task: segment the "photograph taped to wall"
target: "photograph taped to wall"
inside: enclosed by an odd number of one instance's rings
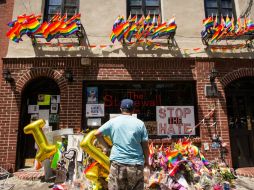
[[[59,118],[58,114],[50,114],[49,117],[49,123],[58,123],[59,122]]]
[[[39,113],[39,106],[37,105],[28,105],[28,114],[37,113]]]
[[[60,95],[51,95],[51,104],[54,103],[60,103]]]
[[[58,104],[51,104],[51,108],[50,113],[58,113]]]
[[[87,125],[93,127],[97,127],[101,126],[101,118],[90,118],[88,119],[87,120]]]
[[[33,122],[39,119],[39,114],[31,114],[30,122]]]

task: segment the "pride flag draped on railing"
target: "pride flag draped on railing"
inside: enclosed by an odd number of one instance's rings
[[[28,15],[24,14],[17,17],[17,19],[9,23],[8,22],[8,26],[12,28],[6,34],[8,38],[17,43],[22,40],[22,36],[26,34],[28,37],[35,38],[45,38],[49,43],[53,38],[66,37],[75,33],[80,30],[79,29],[80,23],[80,19],[81,15],[80,14],[76,14],[68,20],[67,19],[67,14],[61,17],[61,15],[57,14],[54,16],[52,18],[49,22],[42,22],[41,19],[41,15],[35,16],[34,14]]]
[[[132,17],[131,18],[131,14],[127,20],[124,19],[124,16],[118,16],[113,25],[111,34],[110,35],[110,39],[112,43],[114,43],[116,39],[120,42],[124,42],[122,41],[126,40],[129,42],[133,41],[132,40],[137,42],[144,39],[150,42],[149,40],[151,40],[165,36],[169,37],[173,34],[175,34],[177,26],[175,22],[175,18],[174,17],[167,22],[161,23],[160,18],[160,16],[156,17],[154,14],[152,19],[149,13],[146,17],[144,15],[138,20],[136,15]]]
[[[233,37],[235,40],[238,37],[245,35],[254,35],[254,25],[253,21],[249,18],[243,18],[245,19],[238,18],[236,22],[236,24],[233,15],[230,20],[229,16],[226,16],[226,20],[225,21],[222,15],[220,23],[218,23],[217,14],[216,17],[211,16],[203,20],[203,24],[204,28],[202,32],[201,33],[202,38],[209,38],[211,39],[211,43],[217,42],[222,39],[224,38]]]

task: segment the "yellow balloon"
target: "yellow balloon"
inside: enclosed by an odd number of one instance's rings
[[[102,189],[102,186],[99,180],[99,177],[104,177],[106,175],[107,178],[108,174],[109,173],[101,173],[106,171],[102,171],[106,169],[102,168],[101,168],[98,162],[97,162],[92,164],[88,167],[90,168],[86,170],[85,173],[86,178],[92,181],[94,185],[93,188],[93,190]]]
[[[109,157],[105,155],[102,151],[93,145],[93,142],[95,139],[96,138],[94,134],[95,134],[96,130],[92,130],[94,131],[89,132],[84,138],[80,144],[81,148],[87,153],[95,160],[101,165],[109,172],[110,162]],[[106,138],[105,139],[107,143],[110,140]]]
[[[54,145],[49,145],[45,136],[42,130],[45,124],[45,122],[43,119],[39,119],[26,126],[25,125],[24,132],[26,134],[32,134],[35,140],[35,141],[39,148],[39,152],[37,153],[35,158],[39,161],[41,162],[46,159],[54,155],[57,150],[56,146]]]

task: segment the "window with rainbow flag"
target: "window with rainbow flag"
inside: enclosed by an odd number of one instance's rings
[[[52,17],[50,21],[46,21],[42,22],[41,15],[33,15],[35,14],[28,15],[24,14],[17,17],[17,19],[8,23],[9,28],[11,29],[6,34],[8,38],[17,43],[21,42],[22,41],[22,37],[25,35],[29,37],[33,40],[33,44],[37,42],[36,39],[39,38],[44,38],[49,43],[52,39],[59,38],[63,37],[64,38],[68,37],[74,34],[76,34],[78,38],[82,37],[82,26],[80,22],[80,18],[81,16],[82,15],[78,14],[73,15],[70,19],[67,19],[67,13],[62,16],[58,13]]]
[[[177,28],[177,26],[175,21],[175,17],[174,17],[167,21],[162,23],[161,20],[160,15],[156,16],[157,15],[150,16],[150,14],[148,14],[145,18],[144,14],[139,20],[136,14],[132,18],[131,14],[128,19],[125,20],[124,16],[118,16],[113,25],[111,34],[110,35],[110,39],[113,44],[116,40],[121,43],[126,44],[136,44],[142,42],[148,43],[146,44],[149,45],[156,39],[160,38],[173,39]]]
[[[246,43],[250,43],[253,41],[254,37],[254,24],[251,18],[238,18],[235,22],[233,15],[230,19],[228,15],[227,15],[225,20],[222,16],[219,22],[218,18],[216,14],[216,17],[210,16],[207,18],[203,20],[203,24],[204,28],[201,33],[202,41],[204,45],[212,45],[218,43],[222,40],[246,40]]]

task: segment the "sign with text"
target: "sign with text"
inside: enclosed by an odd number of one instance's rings
[[[104,104],[86,104],[86,117],[104,117]]]
[[[195,127],[194,110],[194,106],[156,106],[156,111],[157,131],[158,135],[195,135]]]

